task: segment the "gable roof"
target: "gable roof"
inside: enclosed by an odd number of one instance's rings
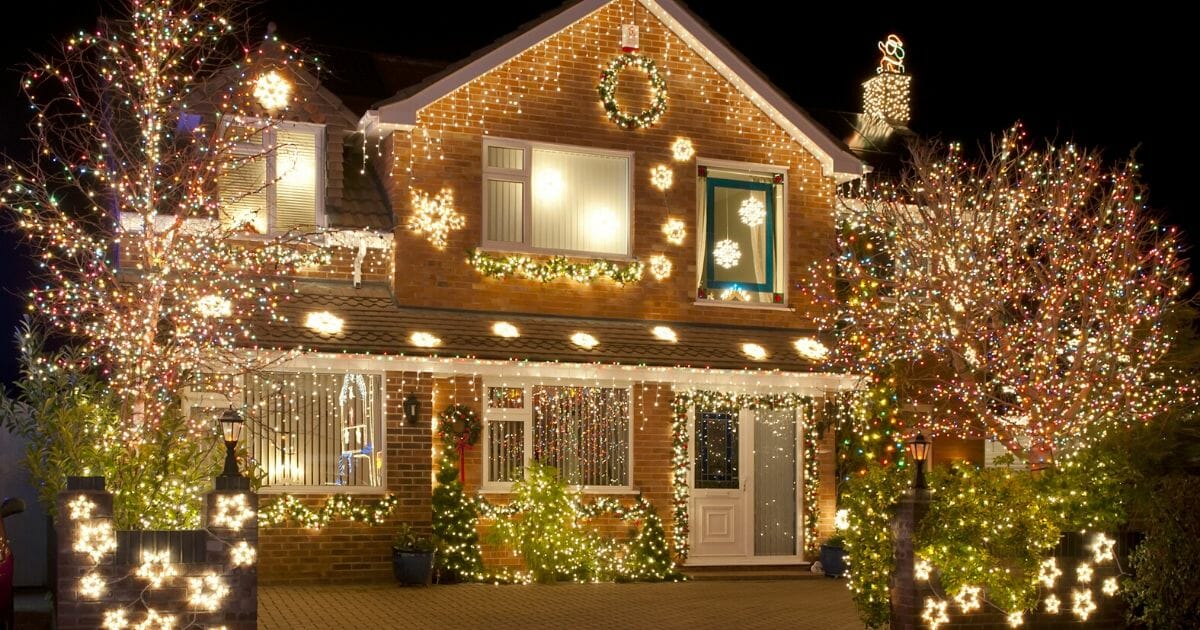
[[[636,0],[795,140],[815,155],[826,174],[847,179],[859,177],[865,172],[863,163],[838,140],[769,81],[699,18],[674,0]],[[386,125],[415,126],[419,111],[604,7],[613,0],[580,0],[550,14],[437,74],[377,104],[367,115]]]

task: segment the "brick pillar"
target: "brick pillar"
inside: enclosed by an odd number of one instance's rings
[[[206,546],[206,564],[221,567],[229,592],[218,612],[213,615],[213,623],[221,623],[229,630],[254,630],[257,626],[257,595],[258,573],[257,567],[258,531],[258,495],[249,491],[249,479],[242,477],[218,477],[213,491],[204,496],[203,526],[209,534]],[[235,547],[240,549],[243,542],[257,555],[250,565],[234,566]],[[242,523],[231,522],[230,517]]]
[[[107,526],[110,534],[115,538],[112,494],[106,491],[103,477],[68,477],[66,490],[60,492],[56,502],[58,517],[53,528],[57,539],[56,578],[57,583],[56,626],[59,630],[93,629],[102,626],[104,611],[109,605],[102,600],[85,599],[80,592],[80,581],[86,575],[94,572],[108,583],[118,576],[114,572],[112,551],[102,554],[95,561],[90,555],[74,550],[79,526],[83,524],[93,527]],[[72,518],[72,502],[77,502],[76,513],[80,518]]]
[[[890,582],[891,628],[895,630],[917,630],[921,627],[920,616],[922,610],[914,573],[914,539],[921,522],[928,510],[930,499],[929,490],[909,489],[900,502],[892,523],[893,535],[893,548],[895,567]]]

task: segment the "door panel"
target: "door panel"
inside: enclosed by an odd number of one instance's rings
[[[755,411],[753,433],[754,453],[753,494],[752,498],[754,531],[754,556],[792,556],[797,553],[798,509],[797,503],[798,477],[796,413],[794,409],[772,410]]]

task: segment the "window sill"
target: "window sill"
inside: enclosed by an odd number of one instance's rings
[[[280,495],[284,494],[301,495],[331,495],[342,494],[360,496],[377,496],[381,498],[389,493],[388,488],[378,487],[346,486],[273,486],[269,487],[261,487],[257,493],[261,495]]]
[[[726,308],[745,309],[768,310],[790,312],[795,312],[795,308],[786,305],[778,304],[754,303],[736,302],[713,300],[697,300],[692,303],[696,306]]]
[[[568,486],[569,492],[579,492],[585,495],[616,496],[636,496],[642,493],[640,489],[624,487],[598,487],[590,486],[586,487],[574,486]],[[510,488],[484,487],[478,490],[477,493],[483,495],[499,495],[510,494],[514,491]]]

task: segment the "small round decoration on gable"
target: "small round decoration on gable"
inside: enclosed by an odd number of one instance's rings
[[[653,59],[634,52],[615,57],[601,74],[598,90],[601,102],[610,120],[623,129],[638,129],[651,126],[661,118],[667,107],[667,92],[665,79],[661,75]],[[634,114],[622,110],[616,99],[616,92],[619,81],[618,76],[620,72],[631,65],[645,72],[650,83],[652,94],[650,108]]]

